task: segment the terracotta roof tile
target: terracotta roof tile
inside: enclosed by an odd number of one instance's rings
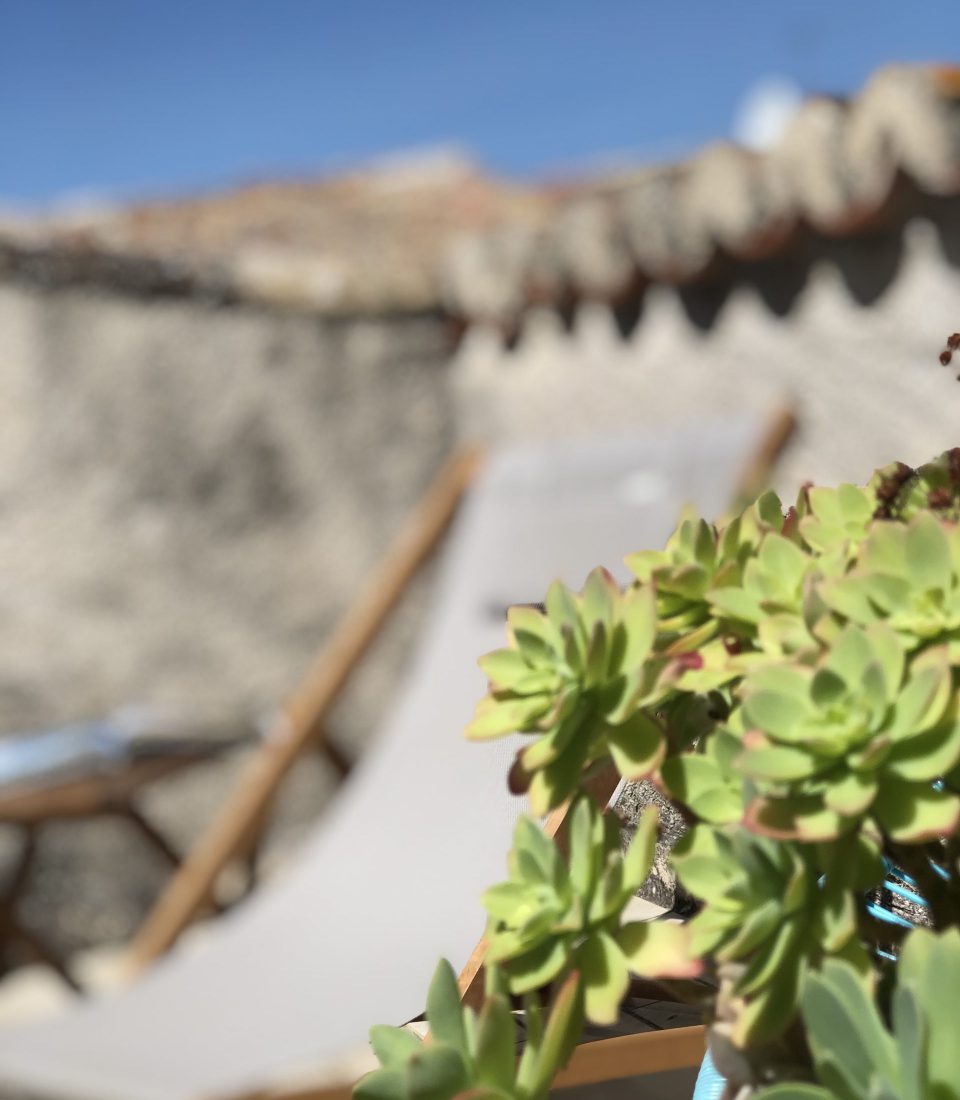
[[[563,187],[513,183],[492,178],[461,159],[438,158],[312,181],[265,183],[178,201],[155,202],[0,231],[0,269],[51,283],[94,282],[130,293],[201,295],[334,313],[445,310],[465,318],[485,317],[510,326],[530,302],[551,302],[564,310],[581,298],[618,301],[650,282],[688,283],[715,276],[731,260],[770,258],[792,246],[801,231],[842,238],[910,217],[917,198],[960,194],[960,68],[893,65],[878,71],[851,102],[816,96],[803,105],[775,148],[759,155],[728,143],[715,143],[686,161],[574,181]]]
[[[458,279],[467,293],[453,298],[461,313],[510,325],[523,307],[531,279],[548,255],[556,259],[551,278],[559,299],[615,297],[615,286],[656,282],[689,283],[713,273],[724,257],[745,260],[769,258],[795,241],[797,231],[806,227],[828,236],[848,236],[873,227],[887,215],[898,181],[909,182],[908,199],[897,203],[894,216],[902,221],[912,214],[910,197],[960,195],[960,69],[893,65],[877,72],[851,104],[820,96],[804,104],[776,147],[760,155],[728,143],[715,143],[685,162],[646,170],[610,181],[598,180],[562,206],[539,235],[526,237],[526,268],[513,255],[508,269],[475,274],[475,283]],[[490,311],[488,302],[470,296],[471,285],[500,283],[500,312]],[[459,258],[453,254],[450,263],[454,271]],[[625,248],[634,268],[629,271]]]

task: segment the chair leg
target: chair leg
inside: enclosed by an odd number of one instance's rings
[[[27,825],[23,827],[24,838],[18,861],[0,901],[0,939],[20,941],[42,962],[54,970],[67,986],[77,994],[84,992],[70,972],[66,964],[46,941],[22,922],[17,913],[17,904],[26,888],[35,861],[36,851],[36,827]]]
[[[182,857],[162,834],[139,810],[133,803],[125,803],[114,808],[114,812],[124,817],[132,823],[148,841],[154,849],[160,853],[171,865],[175,869],[181,865]]]
[[[42,937],[22,923],[10,908],[4,915],[4,922],[12,937],[24,943],[39,960],[56,972],[63,982],[74,992],[81,995],[85,992],[73,976],[65,963]]]
[[[321,730],[316,737],[316,744],[317,748],[336,771],[341,781],[348,777],[352,770],[354,761],[340,748],[337,742],[329,737],[325,730]]]
[[[34,865],[36,852],[36,828],[30,824],[20,827],[23,834],[23,840],[17,864],[11,876],[3,895],[3,901],[11,905],[15,905],[26,886]]]

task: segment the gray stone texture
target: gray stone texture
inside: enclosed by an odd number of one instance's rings
[[[292,688],[401,525],[412,505],[453,445],[454,427],[446,376],[447,328],[436,316],[328,320],[255,308],[222,308],[190,300],[153,303],[77,289],[47,292],[8,282],[0,285],[0,639],[0,731],[36,728],[102,715],[129,704],[144,704],[230,728],[230,721],[268,715]],[[169,872],[124,821],[52,824],[42,834],[39,868],[23,914],[33,925],[69,949],[129,937]],[[331,733],[355,755],[360,752],[392,695],[420,618],[425,580],[414,591],[331,717]],[[195,840],[247,758],[245,751],[156,785],[145,794],[144,807],[182,849]],[[319,757],[308,757],[283,789],[267,853],[286,849],[334,790],[333,773]],[[3,848],[11,854],[17,838],[2,835]]]

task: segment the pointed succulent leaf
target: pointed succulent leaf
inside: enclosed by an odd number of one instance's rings
[[[820,708],[825,708],[840,701],[849,691],[847,681],[836,672],[826,667],[821,667],[815,673],[810,684],[810,695],[813,702]]]
[[[666,754],[666,742],[659,724],[642,711],[638,711],[621,724],[608,727],[607,739],[610,752],[617,770],[626,779],[635,780],[647,777],[657,769]]]
[[[870,572],[886,574],[892,576],[906,576],[908,571],[906,551],[906,531],[900,524],[874,524],[861,549],[861,559],[865,568]]]
[[[874,813],[881,826],[893,840],[909,843],[919,843],[938,839],[951,833],[960,826],[960,799],[955,795],[936,790],[926,784],[909,783],[890,776],[882,781],[874,806]]]
[[[716,761],[702,754],[689,752],[668,759],[661,765],[661,779],[671,797],[685,806],[702,819],[717,824],[738,820],[742,814],[742,802],[735,777],[725,774]]]
[[[554,981],[570,961],[571,953],[571,942],[569,937],[552,937],[508,960],[496,957],[495,961],[510,961],[507,975],[510,991],[517,995],[544,988]],[[495,944],[491,943],[491,954],[495,955]]]
[[[584,1003],[583,980],[578,972],[573,972],[566,979],[552,1002],[539,1053],[531,1079],[528,1095],[536,1100],[545,1097],[558,1067],[565,1066],[574,1049],[582,1031],[584,1016]]]
[[[805,700],[800,700],[794,695],[773,690],[749,689],[749,693],[745,697],[743,704],[744,720],[748,728],[757,729],[783,739],[789,739],[800,727],[810,710],[810,704]]]
[[[769,575],[776,578],[778,590],[786,592],[798,586],[810,563],[810,558],[792,542],[780,535],[771,533],[764,538],[759,551],[758,562]]]
[[[535,773],[530,784],[528,795],[532,812],[538,816],[543,816],[559,806],[574,794],[590,753],[592,737],[589,725],[582,725],[566,750],[557,758]]]
[[[736,1045],[742,1047],[760,1046],[778,1037],[792,1021],[797,1011],[799,985],[798,960],[791,960],[795,965],[784,965],[775,972],[767,985],[748,1001],[733,1029],[733,1040]]]
[[[421,1040],[416,1034],[403,1028],[385,1025],[376,1025],[370,1028],[369,1038],[372,1050],[383,1068],[392,1069],[404,1066],[408,1057],[420,1047]]]
[[[598,932],[587,939],[580,947],[577,958],[577,966],[583,978],[585,1011],[587,1018],[593,1023],[600,1025],[613,1025],[618,1018],[620,1005],[629,985],[629,974],[624,954],[612,936],[604,932]]]
[[[829,960],[824,965],[820,974],[809,974],[803,996],[803,1016],[814,1057],[819,1066],[827,1052],[843,1050],[842,1062],[835,1063],[845,1089],[857,1090],[858,1095],[868,1096],[872,1076],[881,1075],[894,1080],[897,1076],[896,1054],[893,1042],[880,1023],[867,988],[851,967],[845,963]]]
[[[475,716],[465,732],[467,738],[477,740],[500,737],[515,732],[527,729],[547,712],[551,704],[551,696],[546,694],[539,694],[526,697],[510,697],[500,700],[487,696],[477,704]]]
[[[807,753],[785,746],[768,744],[761,747],[747,749],[736,761],[736,768],[743,774],[752,778],[771,781],[799,779],[811,775],[811,759]]]
[[[748,996],[757,992],[765,987],[780,969],[791,966],[804,930],[798,920],[782,921],[762,951],[756,951],[750,960],[743,974],[735,983],[733,989],[737,995]]]
[[[560,756],[580,730],[582,723],[582,714],[575,710],[567,714],[548,731],[521,751],[522,768],[529,774],[552,763]]]
[[[510,881],[506,881],[488,888],[481,897],[481,904],[493,920],[517,923],[524,921],[524,913],[542,910],[555,896],[553,890],[546,886]]]
[[[571,885],[577,894],[588,898],[594,890],[599,875],[601,852],[598,845],[594,843],[593,829],[595,814],[591,810],[591,803],[588,795],[576,799],[568,816],[569,824],[569,845],[570,855],[569,872]]]
[[[783,912],[778,898],[771,897],[752,905],[748,911],[744,912],[722,952],[721,957],[735,959],[743,958],[753,952],[766,941],[772,941],[783,925]]]
[[[856,685],[874,659],[874,654],[867,631],[856,625],[850,625],[841,632],[831,645],[825,666],[833,671],[849,685]]]
[[[765,613],[755,595],[738,586],[726,586],[711,589],[707,594],[707,598],[715,610],[723,616],[749,624],[757,624],[764,619]]]
[[[406,1062],[401,1068],[381,1069],[373,1071],[363,1076],[354,1087],[352,1094],[354,1100],[407,1100]]]
[[[462,1012],[457,977],[450,963],[443,958],[436,968],[428,990],[426,1010],[431,1032],[435,1039],[458,1050],[466,1050],[466,1038],[463,1027]]]
[[[893,747],[885,763],[886,772],[900,779],[916,782],[932,782],[951,771],[960,759],[960,726],[956,717],[957,699],[951,701],[951,714],[939,725],[917,736],[902,740]]]
[[[768,490],[757,499],[750,510],[761,524],[778,532],[783,525],[783,504],[775,492]]]
[[[851,771],[838,781],[831,784],[824,793],[824,803],[830,809],[845,817],[852,817],[862,815],[875,799],[878,788],[877,780],[872,776]]]
[[[596,687],[604,682],[607,676],[609,652],[608,640],[609,636],[608,627],[602,622],[598,621],[593,624],[588,642],[584,660],[583,673],[584,687],[588,689]]]
[[[577,596],[559,580],[552,583],[548,590],[545,598],[544,605],[547,617],[554,629],[558,634],[563,626],[569,626],[579,630],[581,620],[579,602]]]
[[[875,605],[871,600],[870,579],[861,576],[849,574],[839,578],[829,579],[818,585],[817,596],[824,605],[852,622],[862,624],[871,624],[880,617]]]
[[[656,844],[659,813],[655,805],[646,808],[640,817],[633,837],[623,858],[623,877],[625,887],[632,893],[639,889],[648,877],[652,865]]]
[[[960,1050],[956,1041],[955,1029],[949,1026],[955,1012],[954,995],[960,975],[960,932],[953,928],[938,935],[925,933],[921,936],[910,935],[903,949],[902,957],[910,956],[907,960],[906,975],[922,972],[923,978],[912,983],[907,976],[908,988],[913,988],[927,1023],[926,1064],[925,1069],[931,1093],[947,1095],[951,1089],[955,1096],[960,1078]],[[915,965],[914,956],[926,954],[925,965]]]
[[[770,799],[756,798],[748,806],[743,821],[748,829],[762,836],[785,840],[794,839],[810,842],[833,840],[840,836],[848,825],[840,814],[820,804],[814,799]]]
[[[673,846],[672,861],[685,887],[696,896],[705,899],[712,899],[726,890],[735,878],[734,867],[724,859],[718,836],[715,830],[705,825],[695,825]]]
[[[606,631],[613,625],[615,603],[619,602],[620,594],[619,587],[610,573],[605,569],[597,568],[590,573],[581,593],[581,614],[588,633],[592,632],[597,624],[602,624]]]
[[[555,845],[545,833],[538,823],[529,816],[523,815],[518,819],[514,829],[513,845],[517,852],[528,852],[537,869],[535,880],[557,886],[565,877],[561,859]]]
[[[420,1049],[409,1058],[406,1067],[406,1084],[409,1100],[450,1100],[468,1085],[468,1072],[462,1056],[458,1050],[441,1042],[437,1041],[422,1045]]]
[[[475,1060],[476,1064],[476,1080],[482,1085],[501,1090],[509,1095],[513,1090],[516,1060],[516,1027],[507,1001],[502,995],[486,998],[478,1019]]]
[[[929,512],[917,516],[907,525],[904,546],[907,568],[913,580],[922,588],[945,590],[950,589],[952,578],[952,564],[949,543],[942,524]]]
[[[493,651],[479,658],[478,664],[492,686],[501,690],[515,690],[516,686],[532,679],[536,682],[537,677],[546,682],[554,675],[548,670],[542,671],[534,670],[523,658],[517,649],[506,648]],[[541,687],[533,690],[543,690]]]
[[[856,907],[851,892],[838,886],[832,890],[828,887],[824,892],[818,911],[819,923],[818,934],[825,950],[832,954],[838,952],[856,934]]]
[[[560,650],[558,633],[546,615],[536,608],[518,605],[509,607],[507,614],[508,632],[517,647],[526,660],[536,664],[549,663],[553,661]]]
[[[654,589],[649,586],[632,586],[623,596],[620,609],[621,620],[626,636],[625,646],[622,658],[622,669],[628,673],[641,665],[648,656],[656,636],[657,616]]]
[[[698,977],[703,969],[703,961],[692,952],[689,926],[670,922],[630,922],[619,929],[615,937],[629,969],[632,973],[651,979],[690,979]]]
[[[639,551],[627,555],[624,559],[624,563],[641,584],[648,582],[659,570],[667,566],[670,560],[669,555],[663,551]]]
[[[896,699],[892,719],[886,728],[893,738],[904,738],[927,730],[939,721],[949,700],[951,691],[951,675],[948,655],[944,646],[926,652],[923,657],[931,655],[932,659],[914,661],[908,680]]]

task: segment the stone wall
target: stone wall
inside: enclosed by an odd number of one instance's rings
[[[0,569],[0,729],[35,726],[97,714],[131,703],[148,703],[219,715],[268,709],[288,691],[454,442],[448,388],[440,376],[447,357],[447,330],[436,317],[326,321],[304,316],[181,300],[150,302],[82,289],[46,290],[8,281],[0,286]]]
[[[788,402],[799,414],[801,430],[784,457],[776,485],[791,495],[803,481],[864,481],[875,465],[898,458],[915,464],[960,441],[960,382],[936,361],[947,334],[960,328],[960,202],[941,203],[932,218],[912,221],[897,235],[854,238],[813,263],[784,260],[761,281],[756,275],[733,286],[705,284],[678,291],[661,285],[646,291],[631,333],[623,339],[614,313],[602,305],[580,305],[569,334],[557,314],[541,309],[528,312],[517,347],[508,350],[493,330],[475,329],[460,349],[454,373],[460,431],[494,440],[643,430],[644,426],[726,413],[744,405],[766,410]]]

